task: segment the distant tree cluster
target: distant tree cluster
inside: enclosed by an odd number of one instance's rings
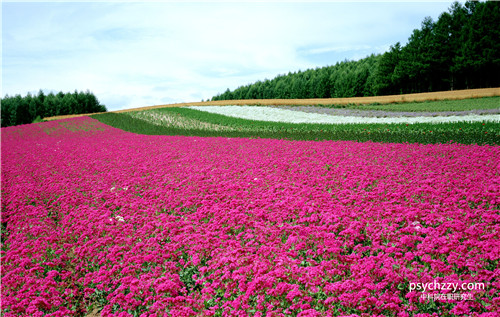
[[[500,2],[492,1],[482,2],[468,1],[463,5],[457,2],[453,3],[448,12],[443,12],[435,23],[430,17],[425,18],[420,29],[415,29],[404,47],[399,42],[392,46],[388,52],[380,55],[372,55],[358,61],[346,61],[330,66],[280,75],[271,80],[259,81],[253,84],[239,87],[233,91],[227,90],[223,93],[213,97],[211,100],[253,99],[331,98],[382,95],[479,88],[500,86],[500,21]]]
[[[5,96],[1,101],[1,127],[32,123],[36,118],[41,119],[48,117],[62,115],[102,112],[107,112],[106,106],[100,104],[95,95],[88,91],[84,92],[65,93],[61,92],[56,94],[50,93],[46,96],[41,89],[36,96],[29,93],[24,97],[17,95],[13,97]]]
[[[237,88],[233,91],[227,90],[222,94],[214,97],[211,100],[263,99],[283,99],[316,98],[346,97],[357,96],[370,96],[376,94],[375,85],[375,73],[376,65],[380,59],[380,56],[371,55],[371,56],[356,62],[354,61],[347,61],[331,66],[292,73],[290,72],[286,75],[280,75],[271,80],[259,81],[255,83]]]

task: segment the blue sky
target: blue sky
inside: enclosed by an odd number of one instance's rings
[[[398,41],[404,44],[414,29],[419,28],[424,17],[429,16],[435,20],[452,5],[452,1],[435,2],[375,1],[356,2],[326,1],[309,2],[265,1],[152,1],[146,2],[118,1],[99,1],[77,2],[65,1],[37,2],[7,1],[2,2],[2,95],[37,93],[40,88],[46,91],[92,91],[111,110],[180,102],[201,101],[229,89],[289,72],[331,65],[346,59],[357,60],[373,53],[382,53]]]

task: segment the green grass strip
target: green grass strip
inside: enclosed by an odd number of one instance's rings
[[[201,125],[184,128],[161,125],[135,118],[125,113],[109,113],[94,115],[92,117],[104,123],[123,130],[139,134],[156,135],[178,135],[212,137],[271,138],[278,139],[301,140],[351,140],[363,142],[369,141],[391,143],[414,143],[431,144],[442,143],[481,144],[498,145],[500,141],[500,123],[486,121],[480,122],[434,123],[406,124],[303,124],[257,121],[236,118],[185,108],[164,108],[149,111],[155,111],[159,114],[163,113],[197,121],[230,128],[226,131],[222,130],[214,131]]]

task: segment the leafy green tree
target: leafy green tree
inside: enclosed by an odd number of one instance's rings
[[[5,127],[13,125],[15,125],[16,115],[15,110],[16,110],[14,106],[13,99],[7,95],[1,100],[1,114],[0,118],[1,122],[1,127]]]
[[[29,115],[28,119],[30,122],[34,122],[32,121],[35,120],[37,113],[37,99],[35,98],[31,98],[29,101],[28,111]]]
[[[440,16],[434,26],[433,32],[432,45],[434,49],[431,53],[432,57],[432,68],[433,72],[432,77],[432,86],[434,90],[444,90],[453,89],[453,77],[451,69],[451,64],[454,58],[455,52],[453,45],[452,34],[453,29],[452,26],[452,15],[444,11]]]
[[[29,105],[26,98],[22,98],[20,94],[16,95],[14,100],[16,109],[16,118],[15,123],[16,125],[23,124],[31,123],[30,119],[29,110]]]
[[[472,2],[470,5],[475,8],[470,24],[470,37],[468,43],[473,43],[476,41],[475,45],[471,45],[474,50],[474,56],[479,59],[474,65],[475,76],[474,81],[475,87],[497,87],[500,83],[499,75],[500,73],[500,2],[494,1],[489,1],[485,2],[477,3]],[[465,3],[467,7],[470,1]]]
[[[73,95],[68,93],[69,94],[65,94],[61,101],[60,114],[61,115],[65,115],[72,114],[73,112],[73,110],[77,102],[76,101]]]
[[[372,96],[376,95],[376,69],[378,68],[378,64],[380,59],[380,55],[376,55],[372,54],[369,59],[367,59],[366,67],[368,70],[368,75],[366,79],[362,94],[362,96]]]
[[[402,48],[401,61],[400,59],[401,74],[403,78],[408,78],[410,86],[403,87],[403,93],[414,93],[433,90],[429,87],[432,68],[430,55],[432,48],[431,42],[433,23],[431,18],[427,17],[422,24],[422,29],[417,29],[413,31],[406,46]]]
[[[24,102],[27,108],[27,115],[23,120],[24,123],[30,123],[35,119],[36,115],[36,104],[33,99],[33,96],[30,94],[32,93],[28,93],[26,97],[23,98],[23,102]]]
[[[11,107],[10,110],[10,124],[8,125],[17,125],[17,113],[18,109],[16,101],[14,98],[10,98]]]
[[[89,105],[88,112],[91,113],[102,112],[106,112],[107,110],[105,106],[100,104],[100,103],[95,95],[89,92],[87,92],[88,104]]]
[[[55,108],[54,115],[58,116],[59,115],[63,115],[62,103],[64,96],[65,98],[65,93],[64,93],[61,91],[55,95]]]
[[[464,57],[464,43],[466,36],[465,25],[467,24],[468,20],[466,9],[458,2],[454,2],[450,7],[449,12],[451,16],[450,35],[450,42],[453,52],[453,56],[451,61],[450,70],[452,76],[450,85],[452,90],[466,88],[466,65]]]
[[[56,104],[57,102],[56,97],[51,91],[44,99],[45,116],[43,117],[48,117],[55,116],[57,115],[56,108]]]
[[[296,76],[291,77],[291,91],[290,98],[294,99],[303,98],[303,92],[304,84],[302,79],[300,76],[296,75]]]
[[[38,117],[42,118],[46,117],[46,113],[44,101],[45,101],[45,97],[46,97],[43,91],[40,89],[36,98],[36,109],[37,107],[36,117]]]
[[[327,98],[328,84],[328,77],[326,68],[321,68],[323,69],[318,69],[313,72],[312,77],[310,80],[311,86],[311,87],[307,89],[312,92],[312,98]]]

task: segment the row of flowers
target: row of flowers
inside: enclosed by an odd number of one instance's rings
[[[372,316],[493,315],[500,310],[499,282],[500,180],[498,169],[500,148],[492,146],[389,144],[327,141],[323,142],[140,135],[125,132],[84,117],[32,125],[2,128],[2,316],[78,316],[96,310],[103,316],[332,316],[345,315]],[[471,300],[430,301],[409,287],[410,283],[434,283],[484,283],[485,289],[471,291]]]
[[[500,122],[500,115],[496,114],[482,115],[473,114],[457,116],[459,115],[427,117],[429,116],[373,117],[347,116],[335,115],[297,111],[286,109],[279,109],[274,107],[254,106],[191,106],[187,108],[223,115],[250,120],[297,123],[341,124],[381,124],[404,123],[408,124],[421,123],[467,122],[489,121]]]

